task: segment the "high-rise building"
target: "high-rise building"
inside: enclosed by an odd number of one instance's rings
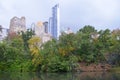
[[[50,17],[49,20],[48,29],[48,33],[52,35],[51,29],[52,27],[52,17]]]
[[[10,21],[10,33],[17,33],[22,31],[26,31],[26,22],[25,17],[17,18],[19,17],[13,17]]]
[[[42,36],[44,32],[44,29],[43,22],[40,21],[36,23],[38,24],[35,25],[35,34],[38,36]]]
[[[58,39],[59,39],[60,31],[60,19],[59,21],[60,17],[59,8],[59,4],[56,4],[52,9],[52,16],[49,20],[49,30],[51,34],[53,37],[53,38]]]
[[[43,22],[44,30],[45,33],[48,33],[48,22],[46,21],[47,22]]]
[[[35,26],[34,31],[35,29],[35,36],[40,37],[42,43],[44,43],[51,40],[51,35],[47,33],[48,31],[48,22],[38,22]]]

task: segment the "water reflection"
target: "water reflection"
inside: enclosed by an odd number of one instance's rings
[[[9,73],[5,72],[1,72],[0,75],[0,80],[120,80],[120,75],[119,77],[120,73],[112,73],[98,72],[89,72],[75,73],[14,73],[16,72]]]

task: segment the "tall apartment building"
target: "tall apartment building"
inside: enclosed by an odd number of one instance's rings
[[[17,35],[17,33],[22,31],[26,31],[26,22],[25,17],[17,18],[19,17],[13,17],[10,21],[10,33],[16,33]]]
[[[46,33],[48,33],[48,22],[47,21],[43,23],[44,27],[45,34]]]
[[[35,26],[35,34],[40,37],[41,36],[44,34],[44,29],[43,22],[40,21],[36,23]]]
[[[56,4],[52,9],[52,16],[53,17],[49,18],[49,30],[48,28],[49,32],[50,34],[51,32],[51,36],[52,34],[53,38],[58,39],[60,34],[60,15],[59,8],[59,4]]]
[[[35,24],[35,29],[34,27],[35,31],[35,36],[40,37],[40,38],[43,44],[44,43],[48,41],[51,40],[51,36],[52,35],[48,34],[48,22],[37,22],[37,24]]]
[[[52,30],[51,32],[52,24],[52,17],[49,18],[48,29],[48,33],[52,35]]]

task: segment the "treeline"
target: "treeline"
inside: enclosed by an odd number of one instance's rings
[[[120,66],[120,31],[119,29],[111,31],[109,29],[98,31],[92,26],[88,25],[86,26],[85,26],[81,29],[75,33],[65,34],[67,33],[62,32],[60,37],[59,40],[52,39],[52,40],[42,44],[41,39],[37,37],[34,35],[34,31],[30,30],[25,31],[27,32],[23,32],[20,34],[10,34],[5,40],[0,43],[0,71],[17,71],[24,72],[28,71],[47,72],[65,72],[74,70],[78,65],[79,62],[83,62],[88,64],[95,63],[95,64],[99,63],[103,63],[103,64],[107,63],[113,66]]]

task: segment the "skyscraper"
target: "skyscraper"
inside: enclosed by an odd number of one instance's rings
[[[52,24],[52,17],[50,17],[49,19],[49,23],[48,26],[49,24],[48,29],[48,33],[52,35],[52,30],[51,32]]]
[[[45,22],[43,23],[44,27],[44,32],[47,33],[48,33],[48,22]]]
[[[53,37],[53,38],[58,39],[59,39],[60,31],[60,19],[59,21],[60,17],[59,8],[59,4],[56,4],[52,9],[52,16],[49,20],[49,27],[50,29],[49,30],[51,34]]]

